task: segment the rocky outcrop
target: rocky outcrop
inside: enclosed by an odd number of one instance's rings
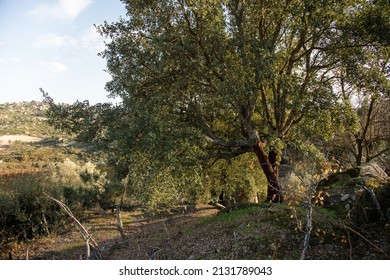
[[[376,164],[369,163],[362,166],[358,169],[348,170],[344,172],[335,174],[331,176],[326,180],[321,181],[318,188],[328,193],[330,196],[325,198],[325,207],[334,210],[341,219],[347,219],[359,224],[378,222],[384,223],[390,220],[390,177]]]
[[[364,163],[360,168],[360,176],[363,177],[367,177],[374,178],[379,181],[384,182],[384,181],[388,181],[390,178],[386,173],[378,164],[374,163]]]

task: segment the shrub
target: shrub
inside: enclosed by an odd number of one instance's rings
[[[65,202],[69,207],[81,210],[81,209],[90,208],[96,206],[102,198],[102,196],[105,191],[105,187],[108,182],[104,173],[100,173],[100,172],[93,163],[87,162],[84,166],[80,166],[67,158],[63,163],[59,163],[52,165],[50,165],[46,173],[47,180],[58,187],[63,189],[63,197]]]
[[[65,224],[67,218],[53,202],[49,201],[43,193],[46,192],[54,196],[58,195],[58,190],[50,187],[44,181],[41,174],[30,174],[21,176],[12,181],[12,189],[0,193],[0,225],[1,237],[3,241],[9,239],[23,240],[45,235],[56,234]]]
[[[224,204],[237,203],[245,203],[265,200],[266,195],[267,183],[266,179],[256,159],[250,154],[245,154],[229,161],[221,160],[215,163],[208,171],[208,180],[207,184],[214,195],[213,200],[218,199],[219,194],[224,193]]]
[[[73,211],[77,215],[79,211],[95,206],[103,200],[110,200],[109,193],[106,194],[106,190],[107,180],[104,173],[101,173],[94,165],[90,163],[80,166],[69,160],[65,160],[64,162],[48,166],[46,172],[26,175],[22,175],[12,180],[7,181],[7,185],[1,188],[0,197],[0,244],[9,240],[23,240],[48,235],[57,234],[67,224],[68,218],[66,214],[62,211],[56,203],[46,197],[45,193],[64,201]]]

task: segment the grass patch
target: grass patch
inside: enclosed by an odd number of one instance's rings
[[[202,224],[208,224],[216,222],[229,222],[236,221],[242,218],[242,217],[254,212],[260,211],[261,208],[258,206],[252,206],[248,207],[235,210],[229,213],[221,213],[218,215],[213,217],[209,217],[202,221]]]

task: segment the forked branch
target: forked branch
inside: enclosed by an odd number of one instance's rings
[[[97,243],[92,237],[81,223],[73,214],[67,205],[66,205],[62,202],[54,198],[46,193],[43,194],[47,196],[47,197],[57,203],[68,215],[74,221],[78,228],[85,242],[86,248],[86,259],[103,259],[103,257]]]

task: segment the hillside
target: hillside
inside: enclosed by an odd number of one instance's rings
[[[60,161],[66,158],[85,160],[89,156],[86,152],[87,145],[73,141],[74,136],[58,130],[48,124],[45,113],[48,108],[48,104],[41,102],[31,101],[33,102],[25,102],[0,104],[0,175],[15,173],[32,168],[40,168],[49,164]]]
[[[99,167],[87,162],[95,154],[84,144],[73,142],[71,137],[53,129],[45,121],[45,103],[30,102],[0,105],[1,128],[0,133],[1,148],[0,153],[0,222],[0,259],[60,259],[82,259],[86,258],[84,240],[75,226],[62,210],[49,201],[41,191],[45,188],[68,203],[77,217],[97,242],[105,259],[300,259],[305,237],[307,218],[307,208],[304,203],[295,201],[293,196],[283,204],[268,203],[235,205],[221,211],[204,201],[195,205],[173,205],[163,211],[151,213],[128,195],[121,214],[125,239],[122,239],[117,228],[117,217],[112,208],[124,194],[125,187],[120,181],[111,181],[106,175],[107,167]],[[390,179],[376,164],[370,164],[364,169],[337,172],[319,184],[317,198],[324,202],[313,205],[312,228],[306,259],[390,259]],[[378,198],[382,211],[373,203]],[[60,161],[64,169],[60,170]]]
[[[66,135],[56,130],[46,122],[45,112],[49,106],[42,102],[31,101],[33,102],[28,102],[10,103],[0,104],[0,135],[25,135],[37,137],[45,139],[51,139],[63,137]]]

